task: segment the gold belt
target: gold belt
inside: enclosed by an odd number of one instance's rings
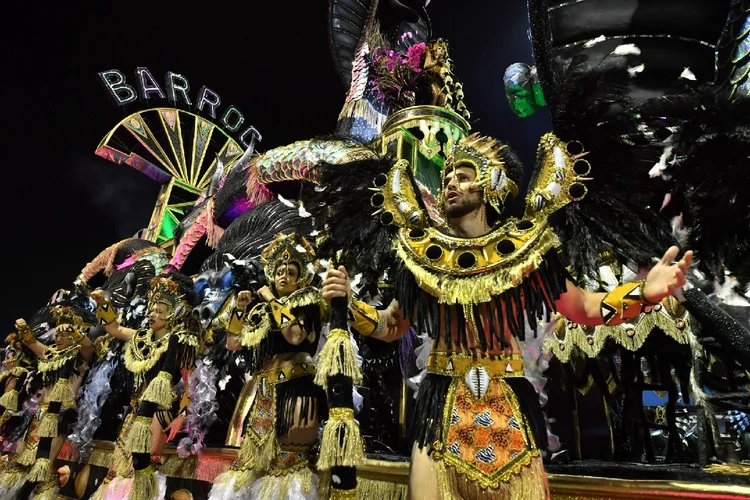
[[[522,356],[518,354],[493,356],[482,356],[474,354],[447,352],[432,352],[429,357],[427,364],[428,372],[440,375],[454,377],[462,377],[474,367],[482,367],[494,378],[524,377],[524,364]]]
[[[271,369],[260,372],[253,377],[257,380],[260,380],[264,378],[271,384],[285,382],[291,379],[309,375],[314,375],[316,370],[314,364],[311,360],[307,362],[297,362],[291,361],[275,367]]]

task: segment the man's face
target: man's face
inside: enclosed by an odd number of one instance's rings
[[[274,282],[276,290],[279,296],[282,297],[289,295],[298,289],[299,270],[295,264],[286,265],[282,264],[277,267],[274,278]]]
[[[473,167],[467,166],[461,166],[460,164],[455,168],[446,174],[443,192],[443,202],[445,209],[445,214],[448,219],[462,217],[482,207],[483,196],[481,191],[471,191],[471,187],[476,177],[476,172]]]
[[[149,312],[148,321],[149,327],[152,331],[156,332],[166,327],[167,321],[168,312],[168,308],[167,304],[161,303],[155,303],[151,308]]]
[[[71,337],[74,327],[69,324],[61,324],[56,327],[55,338],[55,346],[58,350],[62,350],[67,348],[71,346],[74,342]]]

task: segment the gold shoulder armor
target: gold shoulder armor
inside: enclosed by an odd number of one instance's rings
[[[543,136],[538,146],[536,171],[530,185],[526,198],[526,206],[524,218],[528,219],[548,216],[573,201],[581,200],[587,194],[587,189],[583,182],[592,179],[588,176],[591,170],[591,164],[583,157],[588,153],[583,151],[583,145],[577,141],[566,143],[557,138],[554,134],[548,133]]]

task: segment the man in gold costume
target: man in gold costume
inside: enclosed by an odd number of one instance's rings
[[[415,207],[411,221],[420,220],[419,203],[412,202],[407,183],[409,166],[402,160],[393,165],[383,180],[375,183],[384,196],[376,201],[392,215],[398,230],[394,243],[398,257],[394,286],[401,308],[389,308],[387,323],[393,326],[383,340],[396,340],[411,323],[432,337],[432,349],[427,364],[428,374],[420,385],[412,427],[413,439],[409,493],[411,499],[546,499],[549,495],[540,452],[546,447],[546,430],[535,390],[525,378],[521,344],[529,324],[534,330],[537,319],[557,311],[576,323],[586,325],[617,324],[633,317],[683,286],[693,253],[687,251],[677,263],[678,247],[669,248],[643,281],[622,284],[608,293],[592,293],[575,286],[559,252],[561,245],[547,218],[556,211],[586,194],[570,187],[582,180],[572,167],[583,155],[570,153],[567,145],[549,133],[540,144],[541,167],[530,189],[523,218],[502,217],[508,195],[517,195],[521,172],[520,163],[507,146],[494,139],[473,134],[457,143],[445,162],[440,205],[446,224],[411,224],[397,213],[409,214],[409,207]],[[349,277],[344,267],[329,270],[322,292],[326,300],[350,295]]]

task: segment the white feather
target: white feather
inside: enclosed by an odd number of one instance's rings
[[[277,196],[277,197],[280,202],[289,207],[294,207],[294,203],[286,199],[280,195]]]
[[[597,44],[606,40],[606,38],[604,35],[600,35],[600,36],[588,41],[584,44],[584,48],[590,48]]]
[[[660,158],[659,162],[655,164],[649,172],[650,178],[659,177],[663,177],[663,174],[667,167],[667,161],[672,157],[673,151],[673,146],[666,146]]]
[[[299,213],[300,217],[305,218],[310,217],[311,215],[304,207],[302,204],[300,204],[299,209]]]
[[[636,45],[631,43],[632,44],[623,44],[618,46],[611,54],[623,56],[628,55],[640,55],[641,51]]]
[[[641,64],[636,66],[630,67],[627,69],[628,73],[631,78],[635,78],[638,74],[643,72],[645,69],[645,64]]]
[[[681,72],[680,78],[682,78],[693,81],[696,81],[697,79],[693,72],[687,67]]]

